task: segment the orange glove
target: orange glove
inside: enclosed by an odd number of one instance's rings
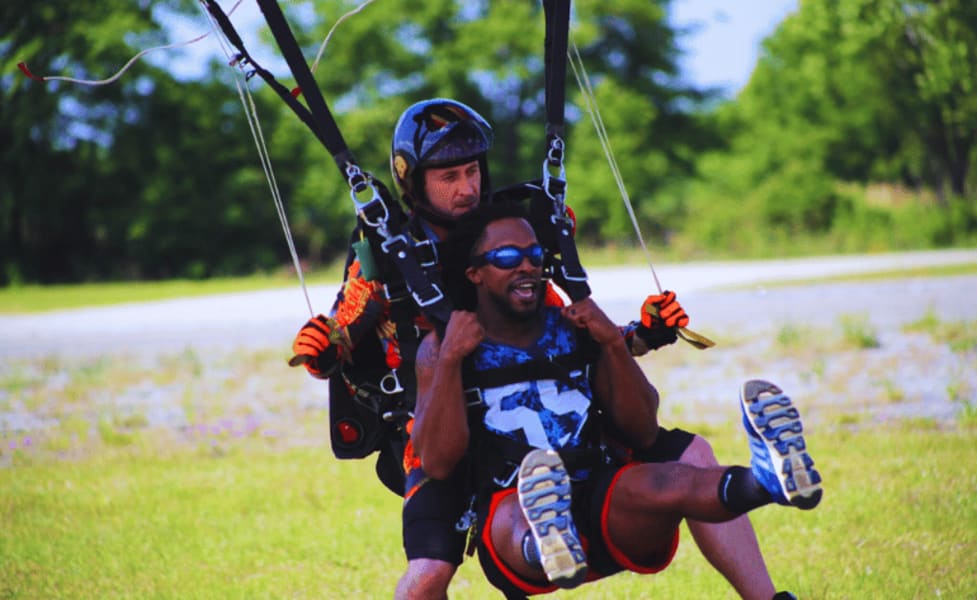
[[[343,345],[337,336],[341,335],[336,325],[335,320],[320,314],[307,322],[300,330],[293,343],[293,350],[294,356],[288,361],[290,366],[304,365],[312,374],[321,374],[316,364],[318,358],[327,352],[332,346],[335,350],[336,344]]]
[[[676,299],[674,292],[666,291],[661,294],[651,295],[646,298],[641,308],[641,323],[634,331],[634,335],[641,340],[646,348],[638,351],[639,354],[674,343],[678,336],[678,328],[685,327],[689,322],[689,318]]]
[[[339,340],[347,350],[346,354],[357,345],[364,334],[375,329],[383,320],[384,313],[388,305],[383,290],[382,284],[365,280],[360,277],[346,281],[342,299],[336,310],[334,331],[341,335],[332,337],[333,340]]]
[[[359,277],[348,279],[343,290],[343,298],[337,309],[335,320],[340,327],[345,327],[358,322],[364,313],[372,315],[378,308],[382,308],[385,301],[382,284],[375,281],[367,281]],[[380,303],[379,307],[367,306],[371,303]]]
[[[689,318],[677,300],[674,292],[667,290],[661,294],[647,296],[641,308],[641,323],[645,328],[652,329],[663,326],[668,328],[685,327],[689,324]]]

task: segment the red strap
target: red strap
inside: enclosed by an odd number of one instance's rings
[[[25,62],[20,62],[17,66],[27,77],[33,80],[40,81],[45,81],[45,78],[36,76],[30,71]]]

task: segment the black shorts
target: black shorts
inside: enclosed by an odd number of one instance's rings
[[[661,571],[669,565],[678,547],[679,531],[677,527],[669,543],[670,552],[649,564],[638,564],[628,560],[609,540],[606,528],[608,500],[621,474],[632,467],[645,462],[662,462],[677,461],[692,442],[694,434],[678,429],[669,430],[662,428],[654,446],[640,453],[640,460],[623,465],[603,467],[596,471],[585,481],[573,483],[572,515],[583,546],[587,554],[588,568],[587,581],[597,580],[624,570],[647,574]],[[491,542],[490,532],[496,508],[503,499],[516,492],[515,488],[506,488],[497,492],[479,506],[477,547],[480,562],[489,582],[504,593],[507,598],[518,598],[555,591],[557,587],[545,580],[539,581],[528,580],[515,573],[501,560]]]
[[[654,445],[645,450],[634,453],[633,460],[640,462],[670,462],[679,461],[681,456],[691,444],[696,435],[678,428],[672,429],[660,428]]]
[[[447,480],[429,479],[420,467],[413,469],[408,476],[402,515],[402,527],[403,545],[408,560],[431,559],[448,562],[456,566],[462,564],[468,530],[460,532],[454,528],[470,504],[470,495],[465,490],[465,469],[459,469],[459,474]]]

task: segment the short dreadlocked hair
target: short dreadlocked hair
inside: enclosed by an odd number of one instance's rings
[[[476,250],[484,240],[487,227],[494,222],[510,218],[523,219],[531,223],[530,214],[524,205],[516,201],[506,201],[482,205],[460,217],[443,246],[442,257],[442,279],[449,295],[456,307],[465,310],[474,310],[476,302],[475,286],[466,278],[465,272],[472,262]]]

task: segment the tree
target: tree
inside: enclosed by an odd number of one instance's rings
[[[394,15],[375,3],[344,23],[330,42],[317,76],[326,98],[335,98],[336,117],[364,166],[385,164],[395,116],[411,102],[437,96],[453,97],[469,104],[489,119],[495,131],[495,147],[490,156],[493,183],[503,185],[541,177],[545,146],[543,59],[544,18],[539,4],[510,0],[472,2],[407,0]],[[696,152],[717,142],[691,114],[709,95],[678,82],[676,37],[666,22],[668,0],[607,3],[585,0],[575,2],[571,37],[577,44],[597,92],[625,179],[640,193],[637,201],[662,224],[670,215],[655,214],[652,200],[668,183],[692,172]],[[576,211],[581,234],[597,241],[629,235],[632,229],[588,117],[583,112],[572,72],[567,72],[569,201]],[[349,3],[321,2],[314,24],[305,23],[301,36],[308,56]],[[358,58],[348,69],[349,57]]]
[[[20,1],[8,2],[0,19],[0,73],[0,137],[6,141],[0,149],[0,241],[3,266],[0,281],[69,277],[77,271],[79,258],[89,253],[97,241],[90,223],[96,190],[86,179],[96,171],[102,149],[111,145],[114,126],[125,118],[123,107],[126,96],[135,93],[135,85],[100,88],[77,87],[58,83],[47,85],[25,79],[15,66],[18,61],[29,57],[30,66],[40,73],[67,71],[82,79],[123,63],[130,51],[119,41],[128,31],[132,37],[148,36],[153,28],[148,9],[118,0],[103,2],[63,2],[61,6]]]
[[[799,152],[819,154],[826,171],[839,178],[862,181],[882,179],[964,196],[968,193],[968,173],[975,159],[973,148],[977,138],[977,102],[973,93],[977,84],[977,5],[961,0],[934,2],[909,2],[901,0],[807,0],[764,45],[765,52],[739,102],[746,123],[773,134],[767,139],[787,138],[783,143],[797,145],[777,154],[783,158]]]
[[[116,83],[102,87],[31,81],[16,72],[15,63],[25,59],[35,72],[98,79],[113,73],[139,50],[167,42],[159,11],[193,14],[190,0],[29,3],[18,0],[0,18],[0,133],[6,141],[0,175],[1,281],[66,281],[130,277],[202,277],[271,268],[287,260],[271,199],[226,67],[214,61],[202,81],[182,82],[154,62],[140,61]],[[401,0],[394,11],[377,2],[343,23],[332,38],[316,73],[317,81],[361,167],[387,182],[389,141],[396,117],[411,102],[437,96],[454,97],[473,106],[493,123],[497,138],[490,165],[495,185],[540,178],[544,154],[543,15],[540,5],[520,0]],[[674,35],[664,20],[669,0],[605,3],[583,0],[574,3],[573,34],[596,88],[625,178],[639,191],[640,213],[662,227],[681,207],[651,201],[673,182],[694,169],[696,150],[710,143],[707,129],[688,115],[703,96],[676,83]],[[301,256],[323,262],[344,249],[354,217],[345,181],[315,137],[259,79],[250,80],[276,176]],[[631,231],[597,143],[573,93],[568,89],[570,202],[577,207],[581,231],[596,241]],[[319,0],[312,5],[281,4],[309,60],[338,19],[357,4],[347,0]],[[279,65],[266,65],[287,87],[295,84]]]

